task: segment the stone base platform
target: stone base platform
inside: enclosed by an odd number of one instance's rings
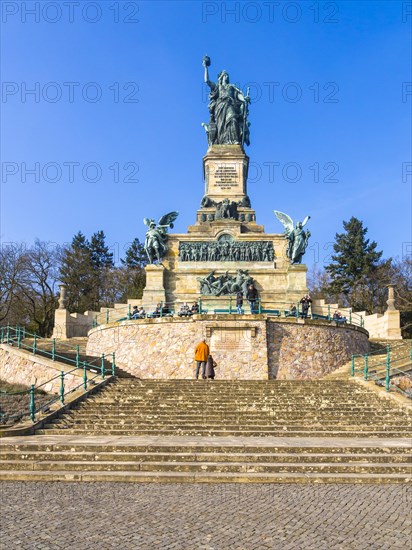
[[[216,378],[223,380],[235,380],[300,379],[305,380],[316,379],[340,367],[354,354],[362,354],[369,351],[368,332],[354,325],[337,326],[321,321],[273,318],[266,315],[224,315],[196,315],[190,318],[164,318],[129,321],[102,325],[89,331],[87,350],[88,356],[116,352],[116,364],[131,374],[143,379],[189,379],[194,377],[195,370],[194,351],[200,341],[206,337],[212,355],[217,363]]]

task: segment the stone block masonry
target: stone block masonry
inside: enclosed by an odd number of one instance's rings
[[[5,344],[0,344],[0,379],[11,383],[22,384],[28,386],[32,384],[40,385],[46,383],[42,389],[49,393],[58,393],[60,389],[60,380],[59,375],[62,369],[66,372],[74,368],[58,362],[54,362],[50,359],[24,351],[13,348]],[[82,378],[82,371],[80,370],[65,375],[65,388],[67,392],[81,384]],[[53,377],[55,379],[50,381]]]
[[[351,326],[335,326],[322,321],[287,319],[274,319],[264,315],[201,315],[186,319],[170,318],[137,320],[99,326],[89,332],[87,353],[91,355],[116,352],[116,364],[139,378],[178,379],[193,379],[195,371],[194,350],[202,338],[206,338],[213,356],[218,365],[216,372],[217,378],[227,380],[241,379],[246,380],[265,380],[274,378],[289,379],[316,379],[340,367],[350,358],[352,353],[365,353],[369,350],[368,333],[359,327]]]

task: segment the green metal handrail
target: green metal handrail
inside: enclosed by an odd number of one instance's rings
[[[412,340],[410,350],[402,355],[395,357],[393,352],[398,350],[400,346],[405,345],[397,343],[393,345],[389,344],[383,349],[361,355],[352,354],[350,374],[354,377],[356,372],[360,373],[362,372],[364,380],[373,380],[380,385],[384,385],[387,392],[391,391],[392,389],[401,393],[407,397],[412,399],[412,389],[408,391],[403,390],[392,382],[393,377],[398,376],[402,376],[410,379],[412,384]],[[371,367],[370,359],[375,357],[378,351],[381,355],[383,350],[385,352],[381,362],[374,363]],[[361,366],[357,369],[355,363],[357,358],[362,358]],[[404,370],[397,368],[397,363],[403,363]]]
[[[300,302],[294,304],[296,311],[290,314],[290,303],[273,302],[273,305],[268,304],[263,308],[261,299],[257,299],[255,303],[257,313],[261,314],[262,309],[272,309],[281,312],[286,317],[322,319],[330,322],[334,322],[338,325],[352,325],[364,327],[364,320],[362,316],[349,310],[341,319],[334,319],[331,310],[330,305],[326,306],[315,306],[316,309],[321,308],[322,313],[314,313],[311,305],[306,315]],[[93,328],[103,324],[112,323],[116,323],[132,319],[131,304],[126,305],[118,308],[107,308],[95,316],[93,320]],[[161,302],[160,312],[155,317],[171,316],[179,312],[174,310],[177,304],[175,302]],[[213,301],[216,297],[198,296],[196,300],[198,304],[200,312],[205,312],[204,308],[209,300]],[[153,314],[157,304],[141,304],[145,312],[145,316],[147,319],[155,316]],[[228,296],[228,306],[226,306],[230,314],[237,314],[237,309],[234,301],[235,295],[233,294]],[[216,308],[215,303],[207,310],[213,313]],[[327,312],[323,311],[327,307]],[[247,301],[245,297],[243,301]],[[269,311],[268,315],[272,315]]]
[[[0,343],[10,345],[18,344],[18,349],[23,349],[42,356],[49,357],[54,361],[62,359],[66,362],[75,364],[73,368],[67,371],[63,370],[55,376],[43,383],[37,386],[31,385],[30,389],[14,392],[0,391],[0,397],[28,394],[29,398],[29,410],[22,413],[18,410],[18,414],[8,415],[8,418],[28,416],[34,421],[36,414],[42,409],[60,399],[61,403],[64,404],[66,396],[81,387],[87,392],[87,386],[91,381],[100,376],[104,380],[106,374],[116,375],[115,353],[110,354],[111,360],[107,361],[104,353],[92,360],[84,361],[80,364],[80,349],[78,344],[75,349],[75,359],[68,356],[64,349],[70,348],[71,352],[74,348],[67,344],[61,343],[57,343],[55,339],[51,339],[51,351],[39,348],[39,342],[41,340],[50,342],[50,340],[41,338],[34,334],[29,333],[22,327],[12,327],[8,324],[7,327],[0,327]],[[59,378],[60,380],[60,387],[58,396],[54,395],[48,402],[42,402],[41,406],[36,408],[36,402],[35,393],[39,391],[42,387]],[[81,383],[67,391],[65,385],[66,376],[80,370],[80,366],[84,372],[80,375]],[[26,344],[23,338],[33,338],[33,344]],[[87,370],[95,372],[95,376],[87,378]],[[0,418],[6,416],[0,411]],[[106,365],[106,361],[110,363],[110,369]],[[64,351],[59,350],[60,346]]]

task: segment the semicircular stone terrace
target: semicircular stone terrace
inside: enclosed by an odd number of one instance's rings
[[[128,372],[140,378],[177,379],[193,379],[195,371],[194,350],[201,339],[206,338],[212,355],[217,363],[216,378],[225,380],[238,379],[248,380],[287,379],[316,379],[340,367],[354,354],[362,354],[369,351],[368,332],[353,325],[337,326],[321,321],[271,318],[265,315],[200,315],[189,318],[170,318],[146,319],[101,325],[89,331],[87,349],[89,355],[116,353],[116,364]]]

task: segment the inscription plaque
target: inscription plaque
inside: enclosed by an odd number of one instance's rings
[[[216,351],[244,352],[252,350],[252,333],[251,329],[246,329],[238,327],[239,329],[234,328],[228,329],[224,329],[214,328],[212,332],[210,342],[212,353]]]

